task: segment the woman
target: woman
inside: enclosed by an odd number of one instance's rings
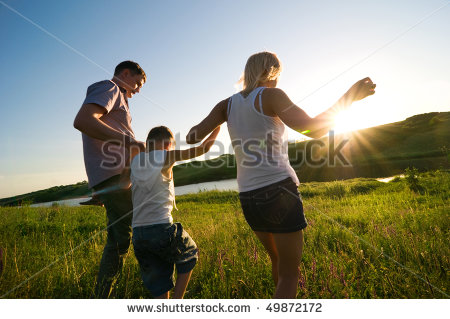
[[[352,102],[360,100],[374,93],[375,86],[369,78],[358,81],[330,108],[314,118],[309,117],[302,109],[295,105],[281,89],[276,88],[281,69],[280,61],[273,52],[263,52],[252,55],[247,61],[243,77],[243,90],[236,94],[218,103],[202,122],[191,129],[186,138],[187,143],[198,143],[218,126],[227,121],[228,129],[236,157],[237,169],[237,179],[241,204],[246,220],[269,254],[272,264],[272,274],[276,287],[274,298],[295,298],[297,293],[298,271],[303,248],[303,230],[307,225],[303,212],[303,206],[297,190],[299,182],[295,172],[290,165],[287,153],[287,136],[284,125],[313,138],[321,137],[331,129],[335,113],[349,106]]]

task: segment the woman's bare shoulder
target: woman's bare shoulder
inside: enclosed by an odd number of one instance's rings
[[[226,108],[228,104],[231,97],[229,97],[225,98],[224,100],[222,100],[216,104],[216,107],[222,108],[224,107]]]
[[[227,119],[228,107],[229,101],[231,97],[229,97],[217,103],[215,107],[213,108],[212,113],[216,113],[215,114],[220,116],[225,122]]]
[[[268,87],[264,89],[263,94],[268,96],[271,97],[287,97],[287,95],[283,90],[279,88],[274,88]]]
[[[264,105],[265,104],[269,106],[270,110],[272,110],[276,113],[275,109],[280,107],[282,108],[286,106],[287,105],[291,105],[292,103],[288,96],[287,95],[282,89],[278,88],[265,88],[262,94],[263,104]]]

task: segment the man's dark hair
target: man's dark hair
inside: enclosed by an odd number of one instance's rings
[[[159,126],[151,129],[147,137],[147,141],[152,141],[150,140],[157,141],[174,139],[173,133],[172,133],[170,129],[165,126]]]
[[[143,76],[145,82],[146,80],[146,75],[144,71],[140,66],[139,64],[133,61],[131,61],[127,60],[129,61],[124,61],[118,64],[115,69],[114,74],[114,76],[116,76],[120,75],[122,71],[126,69],[130,70],[133,74],[138,74]]]

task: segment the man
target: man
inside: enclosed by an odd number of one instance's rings
[[[145,150],[145,144],[136,140],[131,125],[131,118],[128,105],[128,98],[139,92],[146,79],[146,74],[138,64],[132,61],[124,61],[117,65],[112,80],[101,81],[93,84],[88,88],[85,100],[74,121],[74,127],[82,132],[84,161],[90,187],[105,206],[108,220],[107,240],[102,257],[95,290],[95,298],[108,298],[113,283],[122,267],[124,258],[127,254],[131,238],[132,202],[129,182],[119,181],[119,177],[132,153]]]

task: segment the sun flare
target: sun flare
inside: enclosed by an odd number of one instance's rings
[[[359,109],[348,109],[341,112],[335,116],[335,123],[334,128],[335,132],[340,133],[349,132],[378,125],[383,122],[380,118],[372,116],[365,114],[363,110]]]
[[[336,115],[334,121],[335,122],[334,126],[334,130],[339,133],[343,132],[347,132],[356,130],[361,127],[360,126],[359,119],[349,110],[345,110]]]

